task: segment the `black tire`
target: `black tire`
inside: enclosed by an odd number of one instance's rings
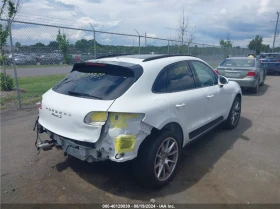
[[[259,89],[259,85],[260,85],[258,80],[258,84],[253,88],[252,89],[253,94],[254,93],[258,93]]]
[[[263,86],[265,81],[265,75],[261,84],[260,82],[260,86]]]
[[[241,99],[239,97],[235,97],[227,119],[224,123],[224,126],[225,128],[230,130],[235,128],[238,124],[240,118],[241,112]],[[232,120],[233,114],[236,113],[236,109],[235,108],[237,103],[239,103],[239,113],[236,121],[234,123]]]
[[[133,162],[133,166],[134,174],[141,185],[148,187],[155,189],[158,189],[163,187],[170,183],[173,178],[175,174],[179,164],[182,146],[181,140],[179,134],[171,130],[161,131],[158,135],[152,135],[147,138],[140,147],[139,149],[137,158]],[[171,163],[169,168],[172,167],[172,172],[167,173],[169,176],[164,179],[160,180],[156,175],[157,169],[155,168],[157,163],[159,165],[158,168],[159,170],[162,164],[163,165],[161,171],[165,173],[167,169],[165,163],[159,163],[163,161],[161,161],[166,155],[161,158],[157,157],[160,151],[159,149],[163,143],[169,139],[174,140],[175,143],[173,153],[177,145],[177,158],[176,163]],[[156,163],[159,158],[161,160]],[[168,158],[167,156],[167,160],[171,160]]]

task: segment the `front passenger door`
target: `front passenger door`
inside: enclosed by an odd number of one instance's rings
[[[195,74],[195,79],[199,86],[205,93],[207,105],[206,114],[206,118],[207,122],[210,122],[224,115],[224,112],[227,111],[225,107],[226,107],[225,102],[223,96],[223,88],[219,87],[218,82],[218,76],[213,69],[212,70],[209,66],[202,62],[197,60],[191,60],[190,63]]]

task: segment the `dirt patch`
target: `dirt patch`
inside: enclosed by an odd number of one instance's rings
[[[13,96],[18,92],[14,91],[0,91],[0,98],[5,98],[6,97]]]
[[[1,91],[1,98],[8,97],[9,96],[13,96],[17,94],[17,91],[16,90],[12,90],[10,91]],[[19,89],[20,93],[26,93],[27,91],[23,89]]]

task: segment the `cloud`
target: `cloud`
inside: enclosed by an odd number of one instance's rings
[[[111,39],[107,38],[104,39],[100,41],[103,43],[111,43],[113,41]]]
[[[224,8],[219,12],[222,14],[226,14],[226,9]]]
[[[267,12],[267,7],[269,3],[269,0],[261,0],[260,7],[258,10],[258,13],[261,14],[265,12],[266,10]]]
[[[23,3],[21,10],[17,17],[22,20],[64,26],[91,29],[90,22],[96,30],[132,34],[136,35],[135,28],[142,36],[146,33],[150,36],[167,38],[177,38],[178,21],[183,8],[188,16],[191,25],[196,27],[194,42],[213,43],[218,44],[220,39],[225,39],[229,33],[234,44],[242,44],[241,46],[247,46],[249,40],[253,38],[257,35],[264,37],[264,41],[272,45],[271,37],[274,32],[275,23],[269,21],[276,19],[276,8],[280,8],[280,0],[262,0],[258,3],[254,0],[237,0],[233,1],[215,0],[190,0],[186,1],[176,0],[104,0],[46,0],[42,1],[32,0],[28,0]],[[126,37],[110,35],[110,44],[134,44],[138,43],[137,37]],[[46,35],[41,35],[38,29],[32,29],[34,34],[31,40],[46,37]],[[87,36],[75,31],[69,35],[74,40],[77,38]],[[149,40],[149,44],[166,44],[166,42],[162,41]],[[107,39],[99,34],[100,42]],[[279,38],[276,38],[276,45],[280,46]],[[141,45],[144,40],[141,39]]]

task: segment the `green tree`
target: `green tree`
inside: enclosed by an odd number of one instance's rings
[[[257,35],[256,36],[256,37],[250,41],[249,45],[248,43],[248,47],[251,51],[252,50],[256,51],[256,54],[259,55],[261,50],[262,50],[263,44],[262,45],[263,38],[261,36]]]
[[[11,21],[13,20],[20,7],[21,0],[2,0],[2,5],[0,9],[0,19],[5,19],[1,16],[3,15],[5,11],[8,11],[7,18]],[[4,47],[7,43],[7,39],[9,35],[9,24],[3,25],[4,24],[0,24],[0,64],[4,66],[6,63],[6,57],[4,53]],[[2,90],[8,90],[13,87],[8,86],[8,80],[5,69],[4,67],[3,77],[3,81],[1,78],[1,83],[4,84]]]
[[[63,55],[64,61],[66,64],[70,64],[71,60],[71,58],[69,54],[69,50],[70,46],[65,33],[61,34],[60,30],[59,28],[58,34],[56,39],[59,44],[59,48],[61,51]]]
[[[51,41],[48,45],[48,47],[50,47],[54,50],[60,49],[59,48],[59,43],[56,41]]]
[[[229,56],[230,48],[232,48],[232,42],[228,39],[229,40],[225,40],[221,39],[220,41],[220,45],[222,49],[224,59],[225,58],[228,56]]]
[[[16,42],[15,45],[16,48],[20,48],[21,46],[22,45],[18,42]]]
[[[270,47],[268,43],[268,45],[264,44],[262,44],[262,46],[261,51],[266,52],[270,52]]]
[[[45,44],[44,44],[40,42],[37,43],[32,46],[37,47],[45,47]]]
[[[232,48],[232,44],[230,40],[225,40],[221,39],[220,42],[220,46],[226,48]]]
[[[75,49],[79,51],[80,52],[89,53],[93,53],[94,49],[94,39],[90,40],[82,39],[77,41],[76,41],[75,45]],[[118,46],[115,46],[115,48],[118,48]],[[98,46],[98,43],[95,44]]]

